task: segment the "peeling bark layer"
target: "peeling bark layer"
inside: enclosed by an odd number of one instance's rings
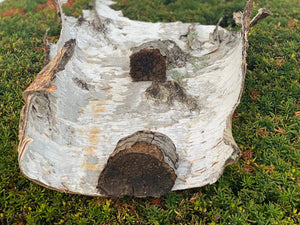
[[[225,167],[238,159],[240,151],[232,136],[231,123],[232,115],[240,100],[246,73],[247,34],[251,26],[267,15],[266,11],[262,11],[250,22],[252,0],[248,1],[243,13],[235,14],[235,19],[243,26],[240,32],[230,32],[218,26],[208,26],[195,23],[150,23],[129,20],[108,6],[113,3],[108,0],[96,0],[92,11],[85,10],[81,19],[65,16],[61,11],[61,1],[54,0],[62,18],[62,30],[58,44],[47,45],[47,59],[44,67],[24,93],[25,105],[22,111],[19,132],[19,165],[24,175],[43,186],[60,191],[95,196],[121,196],[125,195],[144,196],[161,196],[170,190],[176,190],[199,187],[216,182],[222,174]]]

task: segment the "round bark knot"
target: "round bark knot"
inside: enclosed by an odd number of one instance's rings
[[[162,55],[158,49],[143,49],[138,52],[131,55],[130,58],[130,76],[132,77],[133,81],[165,81],[166,79],[166,58]]]
[[[155,197],[159,197],[169,192],[172,188],[177,177],[175,173],[177,166],[178,158],[175,146],[169,138],[161,133],[145,131],[140,131],[124,138],[119,141],[116,148],[109,158],[105,167],[99,176],[98,185],[99,192],[104,195],[114,197],[121,197],[126,195],[130,196],[143,197],[150,196]]]

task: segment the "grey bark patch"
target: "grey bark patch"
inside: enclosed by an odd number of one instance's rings
[[[50,28],[48,28],[45,33],[44,36],[44,43],[45,53],[44,66],[47,65],[50,61],[50,45],[48,41],[47,40],[48,32]]]
[[[75,39],[71,39],[67,41],[64,46],[67,49],[58,65],[57,66],[56,73],[61,71],[64,70],[66,64],[68,63],[72,56],[73,56],[76,44],[76,40]]]
[[[48,93],[38,92],[36,92],[34,96],[32,98],[31,108],[29,110],[30,117],[31,121],[35,121],[37,122],[33,123],[38,131],[42,133],[48,133],[52,131],[55,125],[55,111],[52,107],[51,101],[52,102],[54,101],[53,97],[50,101],[50,97]]]
[[[176,102],[178,102],[182,104],[187,107],[190,111],[199,111],[200,109],[196,99],[186,93],[186,90],[182,87],[175,81],[167,81],[162,83],[154,82],[152,84],[146,91],[146,96],[150,99],[154,100],[156,104],[166,104],[172,106]]]
[[[201,48],[203,44],[199,39],[198,41],[198,33],[195,28],[195,25],[191,25],[190,27],[189,25],[189,30],[187,35],[186,35],[189,48],[193,49],[191,50],[201,49]]]
[[[84,90],[89,91],[89,89],[88,84],[84,81],[76,77],[77,78],[72,78],[73,82],[80,88]]]
[[[80,16],[77,21],[77,25],[80,26],[84,23],[88,21],[82,16]]]

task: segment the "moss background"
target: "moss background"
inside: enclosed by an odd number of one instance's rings
[[[248,67],[245,86],[241,103],[234,114],[233,127],[234,136],[243,153],[241,158],[237,163],[226,168],[224,174],[217,183],[201,188],[172,192],[161,198],[129,198],[115,199],[90,197],[61,193],[46,189],[28,180],[20,173],[17,160],[18,130],[20,111],[23,105],[22,93],[42,68],[44,57],[43,34],[50,26],[49,40],[55,43],[60,32],[60,24],[50,0],[5,0],[0,6],[0,162],[0,224],[240,224],[300,224],[300,172],[299,168],[300,156],[299,147],[300,125],[300,69],[299,64],[300,22],[300,2],[296,0],[257,0],[254,4],[254,15],[261,6],[270,9],[274,14],[250,30],[249,34]],[[219,17],[224,16],[222,26],[229,28],[235,26],[232,19],[232,13],[243,9],[246,1],[220,0],[118,0],[114,8],[121,9],[126,16],[132,19],[151,21],[170,21],[199,22],[203,24],[216,24]],[[68,15],[81,16],[81,8],[91,8],[86,0],[69,1],[63,11]]]

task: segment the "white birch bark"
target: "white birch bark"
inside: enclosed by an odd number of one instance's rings
[[[21,170],[26,177],[46,187],[60,191],[95,196],[102,196],[97,187],[99,177],[109,157],[113,152],[119,140],[138,131],[149,131],[162,133],[171,139],[175,146],[178,157],[178,167],[174,169],[177,176],[173,190],[178,190],[199,187],[216,182],[227,165],[239,159],[240,151],[231,134],[231,121],[232,115],[240,100],[245,78],[247,38],[252,1],[248,1],[245,12],[241,16],[242,31],[230,32],[218,26],[179,22],[169,23],[153,23],[133,21],[122,16],[121,12],[113,10],[108,6],[114,2],[107,0],[95,0],[95,11],[83,11],[83,16],[80,20],[62,15],[62,30],[58,43],[50,46],[50,63],[45,66],[34,82],[24,93],[25,105],[22,112],[20,128],[19,163]],[[133,82],[130,76],[130,56],[142,49],[158,49],[166,59],[166,81],[159,84],[159,94],[154,94],[152,81]],[[179,84],[179,91],[174,91],[174,84]]]

